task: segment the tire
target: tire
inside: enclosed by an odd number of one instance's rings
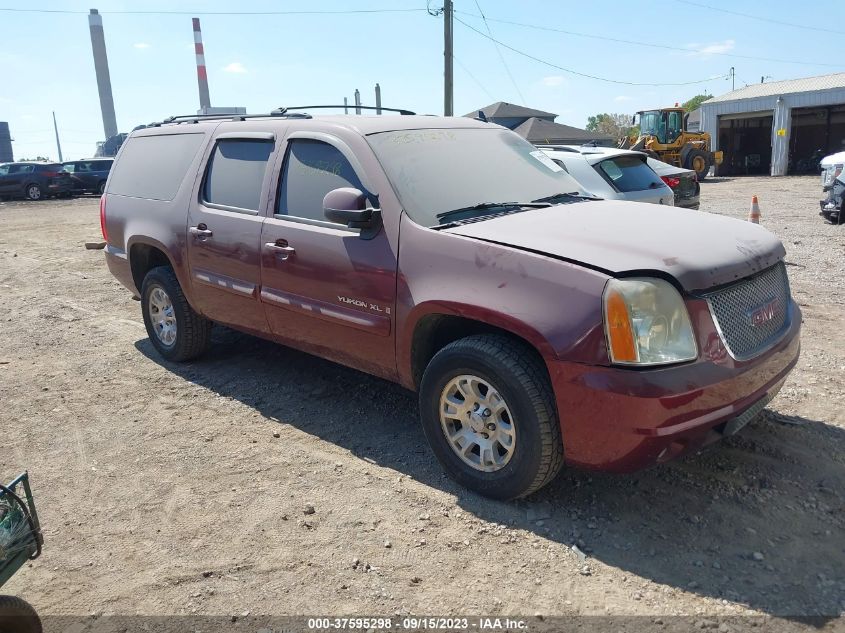
[[[101,196],[104,194],[106,183],[106,181],[102,181],[98,184],[97,188],[96,193]]]
[[[167,361],[180,362],[196,358],[206,352],[210,346],[211,321],[195,312],[188,302],[172,268],[168,266],[160,266],[150,270],[145,277],[141,289],[141,305],[144,322],[151,342],[156,349]]]
[[[685,168],[694,170],[696,172],[699,182],[705,179],[711,166],[711,162],[709,154],[701,150],[691,150],[687,155],[685,161]]]
[[[36,183],[32,183],[27,185],[24,191],[24,197],[28,200],[33,201],[37,201],[43,199],[43,193],[40,186]]]
[[[423,430],[435,455],[448,475],[462,485],[484,496],[499,500],[509,500],[529,495],[548,483],[557,475],[563,465],[563,447],[555,403],[546,369],[533,352],[521,343],[499,335],[476,335],[453,342],[439,351],[424,371],[419,392],[420,411]],[[476,378],[480,381],[477,389],[484,393],[480,383],[484,383],[503,399],[507,415],[491,412],[482,402],[481,416],[467,397],[461,404],[467,408],[450,418],[446,410],[460,396],[454,385],[468,378]],[[484,461],[481,449],[471,445],[476,441],[493,442],[494,449],[484,454],[490,459],[499,460],[498,464],[470,464],[466,461]],[[460,457],[454,441],[450,441],[447,430],[455,437],[466,432],[464,458]],[[501,434],[508,425],[512,433],[511,440]],[[468,424],[455,424],[465,414]],[[494,428],[490,437],[486,435],[486,428]],[[510,441],[510,451],[504,446]]]
[[[31,605],[22,599],[16,597],[0,595],[0,633],[42,633],[42,625],[40,619],[35,610]]]

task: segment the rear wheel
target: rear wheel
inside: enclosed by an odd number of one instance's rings
[[[141,292],[142,315],[151,343],[165,359],[176,362],[186,361],[202,355],[210,347],[211,321],[195,312],[190,306],[172,269],[168,265],[154,268],[148,272],[143,281]]]
[[[11,596],[0,596],[0,633],[42,633],[42,627],[40,619],[35,610],[31,605],[22,599]]]
[[[561,435],[551,388],[545,368],[533,352],[523,344],[499,335],[477,335],[453,342],[438,352],[425,370],[420,387],[420,407],[423,429],[435,455],[447,473],[460,484],[478,493],[495,499],[506,500],[529,495],[551,481],[560,470],[563,460]]]
[[[704,180],[708,173],[711,166],[710,158],[707,153],[701,150],[691,150],[686,158],[685,165],[686,169],[691,169],[696,172],[699,181]]]
[[[102,181],[98,184],[97,189],[97,193],[102,196],[105,190],[106,182],[107,181]]]
[[[26,186],[25,192],[25,198],[32,201],[36,201],[42,199],[43,195],[40,186],[34,183]]]

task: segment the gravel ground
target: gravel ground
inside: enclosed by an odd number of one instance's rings
[[[782,392],[756,422],[709,451],[629,477],[594,475],[569,470],[529,500],[497,504],[464,491],[445,478],[427,448],[418,424],[414,397],[397,386],[298,352],[217,327],[211,355],[192,364],[172,365],[159,360],[146,338],[138,303],[107,273],[101,252],[84,250],[83,243],[99,237],[96,199],[0,203],[0,380],[1,476],[29,468],[46,537],[45,554],[3,588],[32,602],[42,614],[455,614],[721,616],[750,614],[835,616],[845,613],[845,295],[845,227],[829,226],[817,215],[818,177],[714,179],[702,184],[702,211],[745,217],[752,193],[759,195],[764,224],[785,242],[793,292],[805,315],[802,358]]]

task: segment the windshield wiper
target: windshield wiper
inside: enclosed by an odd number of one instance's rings
[[[440,213],[435,216],[438,220],[444,220],[450,217],[464,213],[469,213],[475,211],[482,211],[496,209],[513,209],[525,207],[526,208],[542,208],[551,206],[551,203],[541,200],[536,200],[529,202],[486,202],[471,206],[451,210]]]
[[[582,195],[576,192],[566,192],[564,193],[559,193],[536,199],[532,202],[539,203],[553,203],[564,199],[581,200],[598,200],[598,197]]]

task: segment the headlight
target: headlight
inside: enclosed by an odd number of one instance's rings
[[[669,282],[654,278],[630,278],[626,279],[611,279],[605,288],[603,300],[605,330],[611,361],[616,364],[643,365],[657,365],[697,359],[697,349],[687,309],[679,292]]]

